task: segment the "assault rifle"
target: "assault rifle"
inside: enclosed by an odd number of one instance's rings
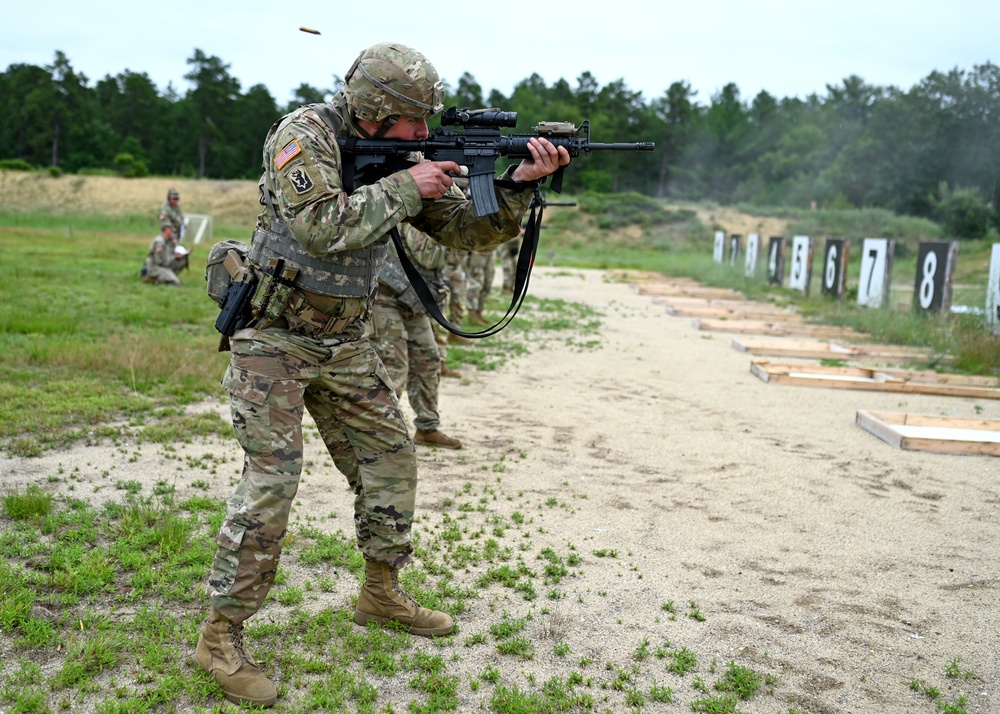
[[[532,158],[527,146],[531,138],[546,138],[557,147],[564,146],[572,157],[599,151],[631,151],[652,152],[656,145],[652,142],[616,143],[591,143],[589,121],[583,121],[579,127],[569,122],[539,122],[531,135],[503,135],[501,129],[516,126],[518,113],[496,109],[462,110],[452,107],[442,114],[441,124],[428,139],[417,140],[337,138],[344,160],[343,176],[346,190],[353,191],[355,185],[368,185],[383,177],[414,165],[406,156],[413,152],[420,152],[430,161],[452,161],[467,169],[472,200],[478,217],[493,214],[499,210],[493,186],[497,158],[504,156],[514,160]],[[562,190],[563,166],[552,175],[550,189],[558,193]],[[451,127],[462,127],[461,132]]]

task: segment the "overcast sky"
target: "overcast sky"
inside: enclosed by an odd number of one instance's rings
[[[509,96],[515,84],[536,72],[549,85],[563,77],[574,87],[580,74],[589,70],[602,86],[619,79],[649,100],[661,96],[673,81],[687,81],[704,104],[728,82],[734,82],[747,102],[763,89],[778,97],[825,95],[827,86],[855,73],[870,84],[908,89],[935,70],[971,69],[978,64],[999,62],[1000,0],[841,0],[832,3],[807,0],[686,0],[683,4],[666,0],[577,0],[573,2],[381,2],[353,3],[342,0],[287,3],[247,0],[237,3],[183,0],[169,2],[36,0],[19,2],[9,9],[0,32],[0,69],[15,63],[49,65],[59,49],[91,82],[127,70],[148,74],[162,92],[170,81],[181,94],[191,86],[183,77],[195,48],[221,59],[244,90],[263,83],[282,106],[301,82],[328,89],[334,74],[343,76],[361,48],[386,40],[407,43],[427,55],[452,87],[465,70],[472,74],[487,94],[494,88]],[[300,25],[320,30],[319,36],[299,32]]]

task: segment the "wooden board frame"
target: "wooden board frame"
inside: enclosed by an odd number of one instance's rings
[[[850,328],[836,326],[783,322],[775,320],[733,320],[706,318],[693,319],[693,326],[699,330],[714,332],[769,335],[774,336],[793,336],[823,338],[841,338],[864,339],[865,335],[857,332]]]
[[[934,395],[994,399],[1000,399],[1000,380],[988,377],[980,377],[911,370],[868,367],[840,367],[805,364],[781,364],[764,361],[751,361],[751,373],[765,382],[804,386]]]
[[[933,355],[928,349],[891,345],[869,344],[853,344],[833,342],[807,341],[781,338],[777,339],[734,337],[731,344],[734,349],[751,354],[782,357],[793,357],[809,359],[869,360],[874,361],[908,362],[929,361]]]
[[[856,424],[887,443],[902,450],[914,450],[948,454],[1000,456],[1000,420],[924,416],[901,413],[884,413],[859,410],[856,415]]]

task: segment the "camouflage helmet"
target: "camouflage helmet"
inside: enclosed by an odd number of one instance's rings
[[[398,43],[379,43],[361,52],[347,73],[344,82],[344,94],[355,118],[363,121],[378,122],[392,116],[409,116],[427,119],[443,109],[444,92],[443,85],[435,68],[425,56],[414,49]]]
[[[179,199],[179,192],[175,189],[172,188],[168,190],[167,196],[168,200],[171,199]]]

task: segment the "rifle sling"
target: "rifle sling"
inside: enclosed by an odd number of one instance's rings
[[[413,264],[407,254],[405,244],[395,226],[389,232],[396,247],[401,265],[422,304],[432,318],[448,331],[462,337],[478,339],[492,336],[504,328],[513,320],[520,308],[526,294],[538,244],[543,212],[543,204],[537,190],[532,205],[525,231],[515,273],[515,284],[510,304],[504,316],[489,328],[478,332],[467,332],[452,324],[442,313],[424,279]]]

